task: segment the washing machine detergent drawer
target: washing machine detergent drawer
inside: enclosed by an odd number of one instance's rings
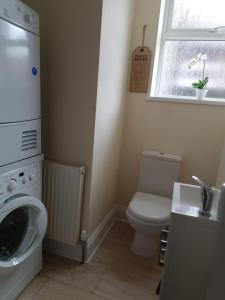
[[[0,19],[0,101],[0,123],[4,123],[24,121],[36,119],[40,118],[41,114],[40,103],[40,40],[39,36],[23,29],[4,20]]]
[[[12,124],[0,124],[0,145],[1,143],[0,152],[0,166],[2,166],[18,161],[31,157],[41,154],[41,120],[34,120],[32,121],[24,122]]]

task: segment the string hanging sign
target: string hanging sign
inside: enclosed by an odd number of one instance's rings
[[[151,56],[151,52],[149,48],[145,46],[145,40],[147,25],[144,25],[143,30],[142,42],[142,46],[135,49],[133,53],[132,60],[131,80],[130,85],[130,91],[133,92],[146,93],[148,90],[149,76],[150,68]]]

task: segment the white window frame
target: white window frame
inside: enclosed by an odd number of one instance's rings
[[[158,32],[154,64],[150,95],[150,99],[157,100],[165,98],[166,100],[172,99],[177,102],[193,102],[198,103],[215,104],[219,104],[225,105],[225,99],[212,99],[208,98],[205,100],[197,100],[193,97],[187,96],[164,96],[160,95],[159,91],[160,87],[160,80],[162,73],[163,60],[164,56],[165,43],[170,40],[177,41],[225,41],[225,30],[221,31],[217,31],[216,28],[186,29],[172,29],[172,16],[174,8],[175,0],[161,0],[161,7],[160,12]],[[225,23],[220,25],[225,27]]]

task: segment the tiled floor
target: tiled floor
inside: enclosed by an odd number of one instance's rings
[[[19,298],[19,300],[70,300],[74,299],[81,300],[146,300],[156,300],[155,292],[161,273],[161,268],[157,266],[157,258],[153,259],[144,259],[136,256],[130,251],[130,246],[133,236],[133,232],[128,224],[117,222],[94,257],[90,264],[82,265],[70,260],[50,255],[45,255],[44,260],[44,268],[40,275],[31,283]]]

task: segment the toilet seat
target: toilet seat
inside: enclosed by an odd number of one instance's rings
[[[155,224],[168,224],[170,219],[171,207],[171,199],[155,195],[138,192],[134,196],[128,208],[128,212],[135,218],[141,221],[150,223]]]

